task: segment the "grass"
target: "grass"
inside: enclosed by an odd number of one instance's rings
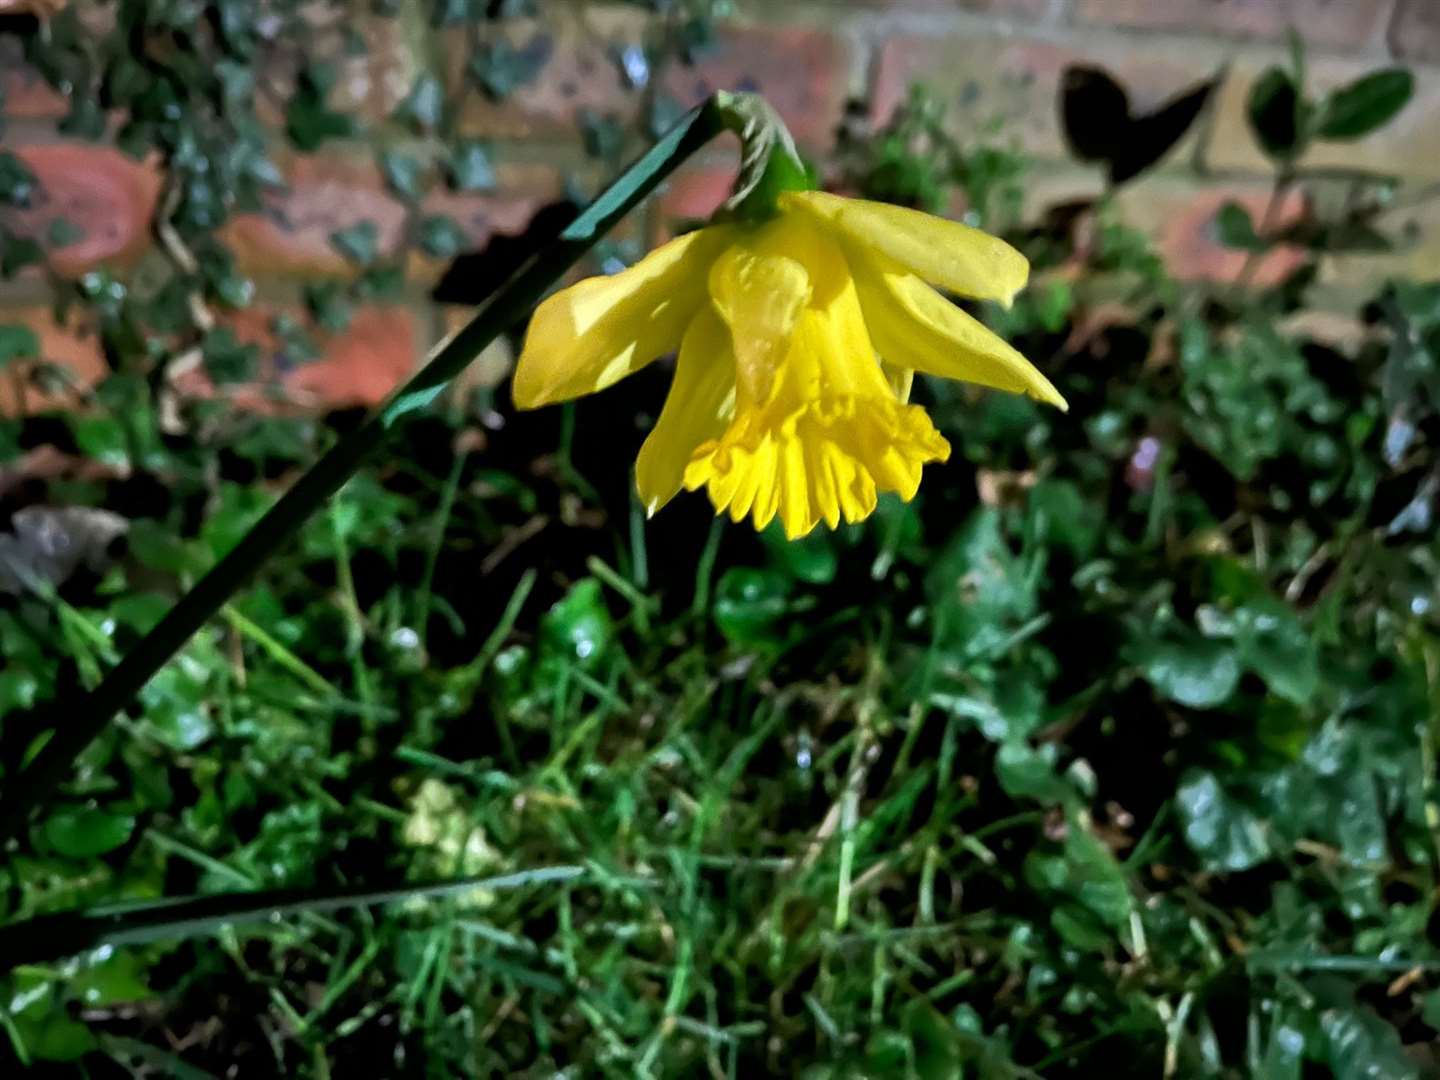
[[[1096,242],[1080,253],[1065,222],[1023,231],[1041,283],[995,319],[1070,399],[1070,414],[937,382],[916,388],[955,450],[909,506],[888,498],[866,524],[793,542],[716,521],[701,496],[684,496],[648,521],[631,490],[633,456],[666,385],[659,365],[579,405],[518,415],[503,393],[407,416],[397,457],[362,471],[85,752],[4,864],[0,1055],[99,1075],[692,1076],[917,1077],[1418,1078],[1437,1075],[1440,663],[1433,528],[1440,287],[1401,283],[1378,296],[1372,336],[1346,349],[1278,328],[1304,296],[1305,275],[1267,290],[1173,282],[1148,243],[1102,205],[1088,208]],[[93,413],[6,427],[13,449],[50,442],[73,466],[23,492],[26,502],[118,508],[132,518],[122,558],[0,596],[0,760],[6,777],[67,719],[51,706],[63,689],[94,685],[353,416],[320,423],[230,414],[198,402],[164,440],[148,382],[122,373]],[[1123,324],[1083,332],[1089,287],[1137,298]],[[881,180],[905,164],[917,192],[934,180],[903,132],[884,141]],[[85,447],[147,446],[116,470]],[[989,161],[1005,184],[1024,174],[1012,156]]]
[[[869,526],[792,545],[713,524],[698,499],[683,500],[648,524],[636,518],[624,471],[594,449],[620,439],[601,406],[582,406],[570,461],[587,463],[586,500],[542,451],[560,417],[510,417],[512,442],[483,460],[440,453],[454,438],[442,421],[421,424],[414,460],[360,477],[340,498],[105,739],[5,871],[13,907],[0,947],[11,959],[8,1047],[18,1061],[74,1058],[103,1075],[106,1061],[182,1075],[337,1075],[377,1067],[396,1075],[921,1075],[1300,1075],[1302,1057],[1404,1061],[1398,1033],[1421,1030],[1438,962],[1427,935],[1433,858],[1409,844],[1405,808],[1386,798],[1378,835],[1343,802],[1332,826],[1291,840],[1249,777],[1299,786],[1326,736],[1325,705],[1309,734],[1273,726],[1287,683],[1262,661],[1216,713],[1166,702],[1183,649],[1156,665],[1113,636],[1157,579],[1139,565],[1120,578],[1100,546],[1164,563],[1151,494],[1131,495],[1107,539],[1077,535],[1092,516],[1045,513],[1054,491],[1000,508],[977,503],[971,462],[933,469],[919,513],[890,502]],[[145,546],[68,600],[22,600],[4,611],[6,634],[42,629],[107,663],[159,608],[138,602]],[[1381,782],[1407,783],[1414,745],[1356,760]],[[1346,737],[1401,735],[1337,690]],[[937,401],[937,415],[979,422],[999,399]],[[254,514],[242,488],[221,485],[220,501]],[[508,555],[477,574],[477,560],[519,534]],[[1301,751],[1262,756],[1283,731]]]

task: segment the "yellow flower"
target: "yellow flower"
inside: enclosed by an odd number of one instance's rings
[[[582,281],[542,302],[530,325],[512,388],[518,407],[532,408],[599,391],[679,347],[672,389],[637,461],[637,489],[652,515],[682,488],[706,488],[716,509],[763,529],[778,515],[791,539],[803,535],[823,519],[831,528],[869,516],[882,490],[913,498],[925,463],[947,459],[950,449],[922,408],[907,403],[914,370],[1032,396],[1064,409],[1067,404],[1050,382],[1011,346],[944,298],[928,282],[968,297],[1010,302],[1029,276],[1026,259],[1003,241],[975,229],[913,210],[815,192],[780,194],[777,214],[763,225],[719,224],[673,239],[621,274]]]

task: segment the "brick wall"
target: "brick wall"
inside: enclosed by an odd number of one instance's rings
[[[718,87],[758,88],[784,113],[801,143],[823,155],[849,99],[864,100],[873,119],[883,122],[914,82],[924,82],[950,104],[950,121],[959,131],[1003,120],[1002,132],[1038,159],[1031,198],[1036,206],[1100,190],[1099,174],[1066,161],[1055,106],[1058,79],[1072,61],[1100,63],[1123,80],[1141,108],[1224,68],[1223,84],[1210,119],[1123,198],[1131,221],[1154,232],[1182,276],[1233,274],[1236,256],[1213,243],[1210,227],[1216,208],[1231,197],[1256,207],[1266,198],[1268,169],[1245,127],[1244,106],[1249,84],[1268,64],[1284,60],[1286,28],[1298,26],[1310,44],[1311,81],[1321,89],[1396,60],[1416,71],[1417,96],[1394,124],[1361,145],[1318,148],[1313,164],[1365,164],[1420,187],[1440,181],[1440,0],[735,0],[735,12],[694,67],[674,66],[658,75],[665,92],[685,104]],[[465,60],[463,39],[446,32],[409,33],[396,21],[357,16],[372,52],[345,63],[334,103],[372,123],[370,136],[307,156],[276,146],[289,187],[263,213],[241,216],[224,233],[257,288],[255,307],[233,319],[237,335],[264,344],[270,313],[298,311],[300,283],[352,273],[328,242],[331,232],[364,219],[375,222],[382,251],[399,243],[405,210],[385,189],[374,159],[376,143],[406,138],[385,122],[420,70],[431,63],[444,80],[456,80]],[[596,183],[602,170],[581,151],[575,120],[583,109],[637,125],[640,97],[623,77],[614,57],[644,39],[648,16],[636,5],[541,0],[542,15],[502,29],[518,43],[544,33],[548,57],[539,77],[499,104],[474,102],[459,117],[462,130],[492,140],[499,165],[496,190],[482,195],[432,194],[427,206],[451,215],[477,251],[498,234],[516,232],[572,178]],[[68,105],[22,64],[15,41],[0,36],[0,81],[5,119],[2,147],[18,154],[39,178],[44,194],[28,212],[0,211],[0,224],[42,238],[57,215],[80,226],[81,238],[49,251],[52,269],[70,278],[102,264],[140,271],[152,253],[159,178],[153,163],[133,161],[105,145],[67,140],[55,127]],[[323,360],[282,375],[298,399],[333,401],[375,401],[460,314],[432,306],[426,294],[441,266],[416,256],[405,300],[365,307],[346,331],[321,336]],[[1415,244],[1400,253],[1330,260],[1326,282],[1340,296],[1392,274],[1432,278],[1440,267],[1440,203],[1422,203],[1394,225],[1414,226]],[[42,335],[46,355],[90,379],[104,368],[81,317],[61,326],[48,316],[43,274],[0,284],[0,322],[26,321]],[[652,241],[674,217],[703,216],[724,196],[731,169],[728,150],[687,167],[631,231]]]

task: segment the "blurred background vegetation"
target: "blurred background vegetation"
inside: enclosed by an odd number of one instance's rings
[[[455,1075],[1402,1078],[1440,1075],[1437,549],[1433,514],[1440,487],[1440,286],[1396,276],[1350,296],[1339,336],[1326,272],[1336,259],[1402,253],[1413,241],[1393,215],[1436,194],[1366,166],[1366,142],[1421,107],[1410,71],[1386,65],[1317,87],[1295,37],[1286,56],[1251,79],[1242,107],[1274,184],[1259,204],[1220,199],[1207,227],[1227,272],[1178,276],[1154,232],[1127,220],[1126,196],[1213,117],[1223,74],[1143,102],[1099,65],[1068,64],[1052,108],[1070,154],[1098,180],[1086,196],[1044,199],[1046,177],[1003,121],[954,133],[952,96],[918,87],[880,122],[858,105],[812,154],[833,189],[960,216],[1004,235],[1031,257],[1035,282],[1011,310],[981,309],[1070,399],[1069,415],[959,385],[916,385],[956,452],[909,505],[885,500],[871,522],[794,542],[716,523],[702,497],[684,496],[648,523],[632,491],[631,464],[669,378],[662,364],[578,406],[517,415],[502,381],[505,350],[363,472],[86,753],[0,864],[0,1060],[92,1076]],[[60,688],[92,684],[357,413],[296,396],[294,380],[366,305],[417,295],[461,307],[480,299],[526,246],[552,233],[629,151],[670,122],[730,5],[712,0],[652,0],[641,43],[603,56],[640,107],[625,118],[579,109],[567,136],[593,160],[519,219],[476,238],[450,208],[492,191],[507,163],[480,137],[514,93],[542,94],[548,39],[508,31],[540,5],[514,0],[366,5],[362,32],[345,7],[222,0],[122,0],[0,20],[0,55],[62,100],[65,137],[109,140],[158,176],[150,254],[75,272],[56,254],[82,241],[9,133],[0,173],[0,268],[12,287],[89,321],[105,364],[88,383],[50,355],[36,321],[0,318],[0,519],[0,783],[64,717],[46,708]],[[289,307],[265,308],[263,341],[236,329],[259,301],[236,251],[235,218],[264,209],[289,180],[278,163],[338,143],[365,148],[401,215],[332,229],[324,239],[349,272],[305,278]],[[416,71],[377,118],[339,104],[379,27],[401,36],[440,29],[465,43],[458,78]],[[636,232],[605,243],[589,270],[617,269],[653,238]],[[284,896],[173,910],[162,899],[279,889]],[[1309,165],[1317,149],[1354,166]]]

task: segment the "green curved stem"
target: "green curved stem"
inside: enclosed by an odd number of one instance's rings
[[[249,531],[89,693],[54,703],[54,733],[27,766],[11,779],[0,799],[0,842],[16,834],[32,810],[62,780],[74,760],[146,683],[304,523],[382,443],[403,417],[425,407],[500,334],[514,326],[597,241],[684,160],[727,128],[720,108],[713,99],[697,106],[603,191],[551,244],[534,255],[482,303],[471,322],[434,352],[428,362],[357,429],[345,436],[307,470]]]

